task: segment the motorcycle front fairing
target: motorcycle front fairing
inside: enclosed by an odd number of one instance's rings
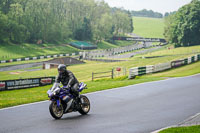
[[[49,98],[52,98],[50,97],[54,94],[53,93],[51,90],[48,90],[47,93]]]
[[[75,100],[73,96],[71,93],[71,92],[70,88],[67,88],[67,86],[63,86],[62,88],[56,84],[54,84],[52,88],[49,90],[47,92],[49,99],[51,102],[50,106],[49,104],[49,109],[50,113],[55,119],[59,119],[61,118],[63,114],[68,113],[79,111],[78,112],[83,115],[88,113],[90,108],[90,105],[89,100],[86,96],[82,95],[79,96],[80,100],[78,102],[76,98]],[[80,92],[85,89],[87,89],[86,84],[80,82],[78,90]],[[85,103],[86,101],[87,103],[87,104]],[[85,99],[87,100],[84,100]],[[85,110],[86,109],[88,110]]]
[[[51,101],[55,101],[57,102],[57,106],[59,107],[61,103],[60,103],[64,96],[68,95],[70,98],[73,98],[73,95],[71,95],[69,89],[66,90],[62,89],[67,87],[65,86],[62,87],[64,88],[60,88],[58,83],[54,83],[53,87],[49,90],[47,91],[48,97],[49,97]],[[79,85],[79,90],[77,91],[81,92],[82,90],[87,88],[86,85],[86,83],[85,85],[82,81]]]

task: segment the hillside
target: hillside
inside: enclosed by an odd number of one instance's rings
[[[41,45],[33,44],[26,44],[28,43],[24,44],[16,45],[18,44],[12,44],[0,45],[0,60],[5,60],[17,58],[30,57],[41,55],[45,55],[67,53],[79,52],[80,50],[77,49],[65,44],[57,45],[59,44],[39,44]],[[164,38],[163,35],[164,24],[163,19],[152,18],[138,17],[133,17],[134,31],[134,33],[143,37],[147,37]],[[106,49],[123,46],[129,45],[133,43],[133,42],[116,41],[115,44],[108,43],[108,42],[103,41],[98,45],[98,49]]]
[[[65,44],[60,45],[52,44],[39,44],[41,45],[35,44],[22,44],[18,45],[14,44],[8,44],[6,45],[0,45],[0,60],[4,60],[20,58],[25,57],[30,57],[42,55],[50,55],[54,54],[69,53],[78,52],[78,49],[77,49]]]
[[[27,57],[32,57],[42,55],[46,55],[61,54],[65,53],[70,54],[75,52],[79,52],[80,50],[71,46],[70,46],[67,44],[29,44],[28,43],[24,44],[16,45],[18,44],[12,44],[0,45],[0,60],[4,60],[20,58]],[[116,41],[115,44],[112,44],[108,42],[103,41],[97,45],[98,49],[106,49],[123,46],[129,45],[133,43],[134,42],[126,41]]]
[[[137,34],[138,35],[143,37],[154,38],[164,38],[163,34],[164,30],[164,20],[159,18],[155,18],[139,17],[133,17],[133,21],[134,29],[133,33]]]

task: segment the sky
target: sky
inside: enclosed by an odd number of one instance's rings
[[[176,11],[181,7],[186,4],[190,3],[192,1],[190,0],[103,0],[111,7],[123,7],[124,9],[137,11],[140,10],[144,9],[151,10],[162,13],[163,14],[167,12],[171,12]]]

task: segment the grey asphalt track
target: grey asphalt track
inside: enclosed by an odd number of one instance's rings
[[[200,112],[200,73],[198,75],[187,77],[171,79],[128,86],[94,93],[86,94],[91,102],[91,110],[88,115],[82,116],[76,112],[69,114],[65,114],[61,120],[55,120],[50,116],[48,108],[50,102],[49,101],[33,104],[0,110],[0,133],[148,133],[161,128],[177,124],[183,121],[189,117],[199,112]]]
[[[21,64],[17,65],[7,66],[0,67],[0,71],[9,71],[13,70],[24,69],[34,67],[42,66],[43,64],[43,62],[37,62],[39,63],[35,63]]]

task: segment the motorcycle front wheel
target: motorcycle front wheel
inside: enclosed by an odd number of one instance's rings
[[[60,119],[63,115],[64,111],[62,104],[61,103],[59,107],[57,106],[57,102],[56,101],[52,101],[50,105],[49,106],[49,110],[52,117],[56,119]]]
[[[90,102],[88,98],[86,96],[82,95],[80,97],[80,106],[79,113],[83,115],[86,115],[90,110]]]

